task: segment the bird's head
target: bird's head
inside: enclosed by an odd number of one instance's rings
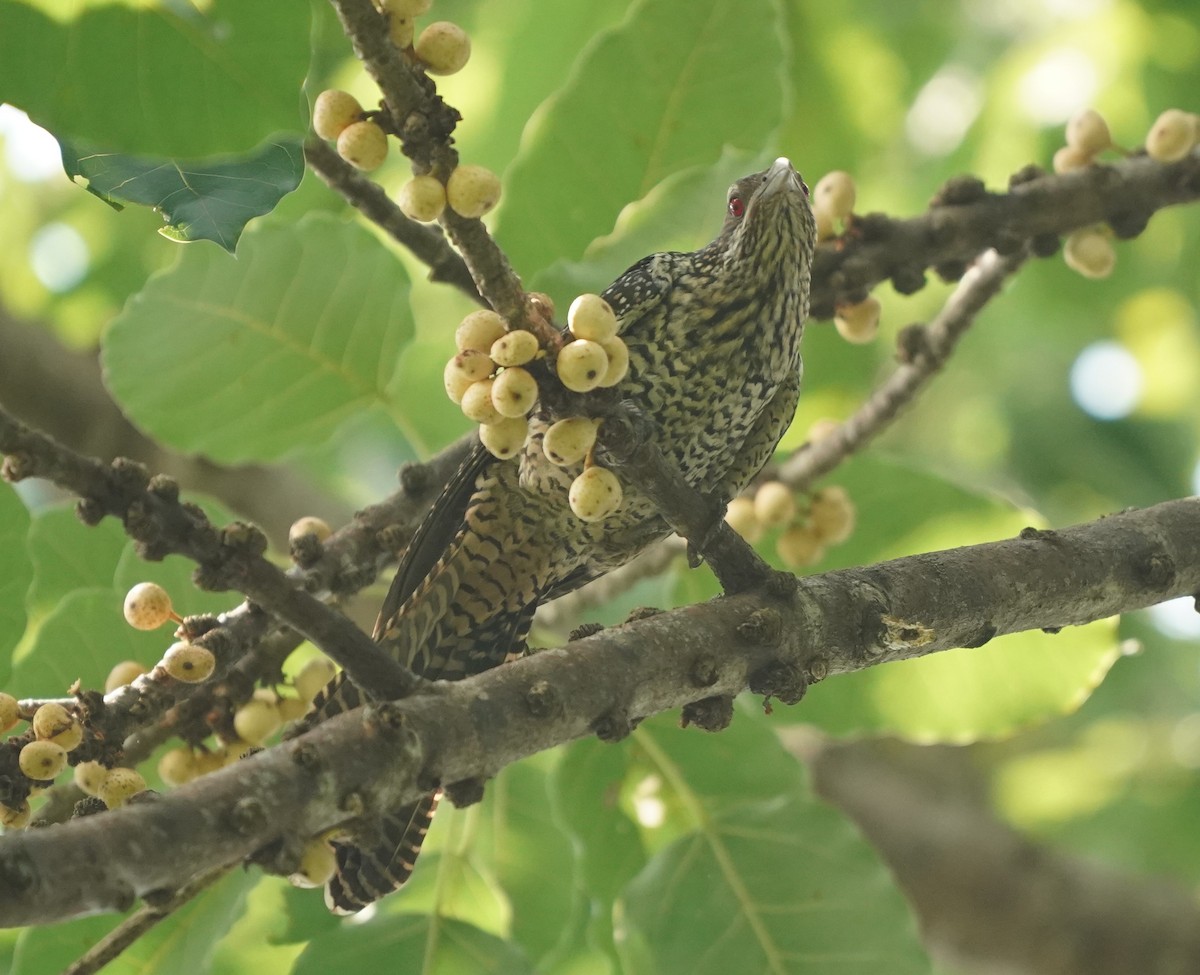
[[[781,269],[794,268],[806,272],[811,265],[816,233],[815,221],[809,201],[809,188],[787,158],[780,157],[767,170],[744,177],[729,188],[725,223],[717,241],[723,245],[725,261],[730,265],[740,265],[753,276],[772,276]]]

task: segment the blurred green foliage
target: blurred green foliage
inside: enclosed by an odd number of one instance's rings
[[[715,739],[653,720],[617,747],[587,741],[505,770],[481,807],[440,814],[415,881],[362,925],[330,919],[316,896],[251,872],[214,888],[111,971],[318,972],[349,961],[364,971],[607,973],[735,970],[731,958],[774,972],[831,972],[825,951],[862,950],[837,971],[927,971],[909,916],[874,855],[837,816],[813,803],[804,773],[771,732],[789,721],[814,721],[833,733],[893,732],[921,740],[974,741],[1001,810],[1036,835],[1125,865],[1200,882],[1195,823],[1200,734],[1195,636],[1169,637],[1143,613],[1054,636],[1021,634],[972,650],[829,681],[792,712],[767,719],[749,706]],[[438,87],[465,116],[455,138],[464,158],[504,173],[506,196],[493,224],[525,279],[564,304],[651,250],[698,247],[719,227],[724,185],[784,153],[814,182],[831,168],[854,174],[860,210],[914,215],[948,176],[970,170],[996,188],[1026,162],[1049,163],[1069,114],[1090,103],[1106,114],[1118,144],[1136,145],[1164,107],[1200,108],[1200,31],[1191,0],[908,4],[803,0],[644,0],[595,4],[436,0],[433,16],[461,23],[472,34],[472,63]],[[428,454],[469,426],[442,394],[441,367],[467,300],[425,281],[422,267],[354,218],[311,174],[238,242],[236,260],[206,241],[180,247],[153,233],[161,222],[148,210],[111,211],[61,175],[28,179],[18,157],[34,137],[8,109],[0,118],[6,165],[0,169],[0,301],[9,313],[53,330],[67,346],[101,347],[111,391],[137,424],[172,446],[230,462],[286,459],[358,504],[388,490],[377,463]],[[1194,209],[1160,213],[1140,238],[1122,245],[1112,278],[1086,282],[1055,259],[1033,263],[986,313],[924,397],[864,455],[833,475],[859,506],[859,530],[813,571],[1003,537],[1031,522],[1066,524],[1196,491],[1200,418],[1200,239]],[[378,99],[326,3],[288,10],[230,0],[61,4],[0,0],[0,96],[64,139],[127,155],[254,162],[255,145],[303,130],[305,95],[344,86],[369,106]],[[95,685],[118,659],[154,660],[167,640],[125,628],[118,613],[123,588],[143,577],[163,580],[188,613],[229,604],[189,589],[186,563],[141,566],[114,525],[84,530],[68,512],[0,492],[0,532],[10,553],[0,574],[0,672],[18,695],[59,694],[77,676]],[[885,311],[880,341],[851,347],[824,322],[809,325],[803,402],[784,447],[799,445],[816,419],[847,416],[889,368],[895,331],[936,311],[950,287],[936,282],[909,299],[879,288]],[[1140,368],[1143,392],[1128,417],[1101,421],[1075,404],[1069,374],[1081,351],[1101,339],[1121,343]],[[53,973],[117,922],[105,917],[0,938],[0,971]],[[40,234],[63,224],[86,245],[85,271],[69,286],[48,284],[36,271]],[[711,576],[678,570],[594,615],[615,622],[636,602],[687,603],[716,593]],[[845,901],[854,920],[818,912],[820,936],[791,940],[807,911]],[[409,175],[398,151],[374,177],[393,192]]]

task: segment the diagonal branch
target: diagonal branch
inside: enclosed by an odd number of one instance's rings
[[[989,301],[999,294],[1005,282],[1021,268],[1028,254],[1023,247],[1011,255],[1002,256],[993,250],[986,252],[963,277],[938,314],[927,326],[912,325],[901,333],[899,344],[902,360],[900,367],[877,387],[851,417],[827,435],[805,444],[780,465],[763,476],[781,479],[797,490],[805,489],[863,447],[896,420],[905,407],[910,405],[943,367],[963,336]]]
[[[1053,532],[1026,530],[1019,538],[922,555],[797,580],[790,599],[749,592],[650,617],[458,682],[437,685],[404,701],[340,714],[301,736],[148,802],[50,828],[0,836],[0,917],[6,925],[49,923],[85,912],[121,910],[151,891],[179,889],[196,871],[253,855],[283,872],[294,866],[297,840],[414,799],[437,783],[479,782],[519,759],[602,728],[611,737],[639,718],[760,683],[763,672],[790,671],[801,687],[833,675],[958,647],[978,647],[1004,633],[1081,624],[1200,590],[1200,500],[1191,497]]]
[[[295,585],[282,571],[265,559],[266,540],[259,530],[237,522],[218,531],[197,506],[179,500],[177,485],[164,479],[151,479],[142,466],[118,459],[111,465],[77,454],[25,425],[0,408],[0,453],[4,453],[3,476],[13,482],[29,477],[43,477],[79,495],[81,516],[94,524],[108,514],[120,518],[143,558],[158,559],[174,551],[197,562],[195,580],[202,588],[240,591],[256,602],[266,605],[345,668],[359,684],[393,698],[412,692],[423,682],[381,651],[366,634],[345,617]]]

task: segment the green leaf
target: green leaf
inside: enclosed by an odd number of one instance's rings
[[[527,277],[558,259],[577,260],[590,240],[610,230],[620,210],[677,170],[714,162],[726,146],[761,151],[784,116],[786,54],[778,4],[772,0],[642,0],[620,26],[597,35],[560,91],[543,105],[527,127],[521,152],[505,176],[505,196],[497,233],[518,270]]]
[[[520,975],[533,972],[533,968],[517,946],[459,921],[412,914],[386,914],[360,924],[345,924],[313,939],[297,959],[291,975],[326,975],[330,972],[419,972],[426,975]]]
[[[668,726],[662,721],[646,722],[635,734],[635,746],[691,821],[691,830],[658,853],[626,889],[617,906],[618,928],[624,936],[617,942],[628,973],[681,972],[718,975],[735,971],[769,972],[773,975],[858,975],[926,973],[930,971],[906,903],[873,850],[846,819],[811,795],[799,765],[783,750],[761,715],[742,709],[729,729],[715,738]],[[735,757],[731,763],[712,753],[713,742],[722,742]]]
[[[39,511],[32,524],[29,537],[29,550],[35,576],[26,602],[32,614],[51,610],[57,602],[76,589],[108,587],[113,584],[113,571],[128,541],[117,519],[107,518],[94,527],[83,526],[72,507],[57,506]]]
[[[299,138],[273,142],[249,154],[190,162],[168,159],[125,155],[103,151],[93,143],[59,139],[65,172],[72,180],[85,179],[87,190],[118,209],[129,203],[152,207],[163,215],[167,226],[160,231],[166,236],[180,241],[211,240],[232,253],[246,224],[252,219],[270,212],[282,197],[296,188],[304,174],[304,162]]]
[[[437,915],[442,920],[455,920],[497,937],[503,937],[508,933],[511,920],[511,907],[494,878],[481,868],[481,864],[458,848],[459,844],[452,839],[440,850],[423,853],[413,877],[397,895],[380,903],[379,910],[384,913]],[[451,818],[450,834],[461,833],[463,821],[469,817],[444,812],[440,817],[442,826]],[[431,933],[435,941],[438,935],[435,928]]]
[[[511,936],[541,969],[549,967],[548,960],[569,947],[576,934],[582,932],[584,905],[574,875],[571,839],[552,814],[548,767],[558,755],[543,755],[508,767],[489,784],[487,798],[480,812],[481,828],[476,847],[511,902]]]
[[[62,137],[88,140],[125,153],[186,159],[249,150],[271,132],[304,131],[305,110],[301,89],[309,58],[309,15],[305,8],[291,8],[285,17],[271,5],[219,0],[204,4],[123,4],[92,2],[71,4],[71,14],[50,16],[18,0],[0,0],[0,99],[26,110],[34,121]]]
[[[202,975],[209,971],[209,961],[215,946],[241,914],[246,894],[259,878],[253,872],[235,870],[184,905],[167,919],[151,929],[104,969],[107,975],[147,975],[151,973],[186,972],[190,975]],[[81,919],[62,925],[27,929],[18,944],[12,975],[49,975],[60,972],[98,941],[117,923],[111,916]]]
[[[18,696],[63,696],[74,681],[80,680],[85,688],[102,688],[106,677],[114,664],[123,660],[136,660],[150,668],[173,641],[170,628],[147,632],[135,630],[123,621],[122,597],[110,588],[78,589],[64,596],[40,626],[32,645],[13,668],[12,684],[20,690]]]
[[[342,422],[373,406],[384,406],[402,427],[405,422],[395,403],[398,361],[413,332],[408,300],[408,281],[401,265],[383,244],[359,226],[315,213],[294,225],[260,224],[244,236],[236,261],[212,249],[184,248],[175,267],[151,279],[112,323],[103,340],[103,359],[108,385],[132,420],[161,442],[226,463],[274,460],[306,444],[328,438]]]
[[[642,198],[623,208],[612,232],[591,241],[582,261],[558,260],[538,274],[531,283],[534,289],[548,293],[560,304],[568,305],[575,295],[587,292],[598,293],[628,268],[647,254],[671,250],[688,251],[700,248],[713,239],[719,231],[723,220],[725,195],[729,185],[742,176],[761,170],[768,164],[767,154],[727,148],[716,161],[684,170],[667,177]]]
[[[646,864],[647,856],[638,827],[619,800],[623,785],[629,773],[630,748],[626,745],[617,746],[585,738],[569,746],[554,770],[550,781],[555,818],[574,840],[572,847],[576,879],[587,898],[590,907],[585,939],[615,970],[618,962],[613,925],[612,904],[621,891]]]
[[[175,554],[150,564],[137,556],[133,544],[125,538],[118,523],[108,518],[94,529],[80,524],[69,509],[55,508],[39,513],[30,532],[30,551],[36,574],[29,605],[32,611],[44,614],[13,670],[13,685],[21,696],[49,696],[61,694],[78,678],[86,688],[101,688],[114,663],[135,659],[149,668],[174,640],[171,624],[152,631],[136,631],[122,618],[125,593],[137,582],[152,581],[166,588],[181,616],[228,609],[238,601],[236,595],[198,591],[190,580],[196,564]],[[227,524],[233,516],[216,501],[193,497],[217,525]]]
[[[7,553],[5,569],[0,575],[0,687],[7,681],[12,652],[25,629],[26,623],[25,605],[26,593],[33,579],[33,567],[25,556],[27,536],[30,528],[29,512],[16,492],[7,487],[0,489],[0,547]]]

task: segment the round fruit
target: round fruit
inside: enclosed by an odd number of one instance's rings
[[[507,333],[507,324],[504,318],[494,311],[483,309],[468,314],[457,328],[455,335],[456,346],[460,352],[474,351],[488,356],[493,345]]]
[[[309,660],[298,673],[293,682],[298,697],[308,705],[317,695],[336,675],[336,667],[330,659],[322,655]]]
[[[833,218],[843,220],[852,213],[856,198],[856,190],[853,178],[845,171],[834,171],[824,175],[818,182],[813,191],[814,206],[823,209]]]
[[[619,481],[613,472],[605,468],[594,466],[587,468],[574,480],[569,489],[568,498],[571,509],[581,520],[592,522],[601,520],[616,511],[622,502],[623,493]]]
[[[255,745],[260,744],[278,729],[283,721],[275,704],[260,700],[253,699],[240,707],[234,716],[234,727],[239,737],[244,741]]]
[[[125,598],[123,610],[126,621],[135,628],[141,630],[153,630],[174,617],[170,596],[161,586],[150,582],[136,584],[130,589]]]
[[[427,13],[432,4],[432,0],[376,0],[382,12],[396,14],[407,17],[414,17]]]
[[[1153,158],[1162,162],[1175,162],[1187,155],[1197,140],[1197,117],[1178,109],[1167,109],[1157,118],[1146,139],[1146,151]]]
[[[468,349],[457,354],[451,359],[448,368],[472,382],[476,382],[486,379],[492,375],[495,366],[487,352]]]
[[[34,714],[31,724],[33,731],[38,739],[51,739],[56,735],[69,729],[74,721],[73,715],[62,705],[54,702],[50,702],[40,706]]]
[[[868,296],[865,300],[856,304],[841,306],[836,309],[835,328],[844,339],[854,344],[864,344],[873,340],[878,332],[881,308],[879,301],[872,296]]]
[[[601,343],[608,341],[617,335],[618,323],[616,316],[608,302],[597,294],[583,294],[575,298],[568,311],[567,321],[569,329],[577,339],[586,339]]]
[[[826,208],[819,206],[814,206],[813,211],[816,227],[816,235],[819,242],[836,236],[837,234],[834,217],[829,212]]]
[[[1092,164],[1092,157],[1083,153],[1071,146],[1065,146],[1057,150],[1053,158],[1053,171],[1060,174],[1080,170]]]
[[[63,747],[51,741],[37,740],[28,743],[22,747],[18,757],[18,764],[22,773],[35,781],[53,780],[67,766],[67,752]]]
[[[362,114],[362,107],[354,96],[344,91],[333,89],[321,92],[315,100],[313,110],[313,127],[318,136],[324,139],[331,140],[337,139],[347,127],[360,119]]]
[[[407,49],[412,45],[415,32],[415,26],[413,18],[399,13],[387,12],[389,39],[401,50]]]
[[[305,536],[310,535],[316,536],[317,540],[323,542],[331,536],[332,530],[324,520],[314,516],[305,516],[296,520],[289,528],[288,539],[291,544]]]
[[[31,820],[31,806],[26,798],[17,809],[4,804],[0,804],[0,826],[10,830],[22,829],[28,825]]]
[[[308,704],[296,697],[281,697],[277,704],[280,717],[283,722],[295,721],[303,717],[308,712]]]
[[[505,367],[522,366],[533,360],[539,349],[538,340],[531,332],[524,330],[514,330],[498,338],[491,346],[490,356],[497,365]]]
[[[1116,255],[1110,239],[1104,232],[1094,229],[1087,229],[1074,232],[1068,236],[1064,248],[1064,259],[1069,267],[1086,277],[1096,279],[1104,278],[1110,275],[1115,265]]]
[[[196,683],[206,680],[214,671],[216,662],[213,653],[206,648],[183,642],[177,642],[170,647],[163,656],[162,665],[168,674],[177,680],[187,683]]]
[[[557,356],[557,370],[559,378],[567,388],[576,392],[586,392],[598,387],[607,374],[609,362],[603,347],[598,343],[590,340],[578,339],[563,346]]]
[[[0,692],[0,732],[6,731],[18,723],[20,716],[18,702],[16,698],[6,693]]]
[[[106,679],[104,687],[105,693],[109,693],[121,687],[129,685],[138,677],[146,673],[148,669],[136,661],[121,661],[113,667]]]
[[[470,41],[464,30],[453,23],[442,21],[428,25],[417,39],[414,48],[417,58],[424,63],[429,74],[442,75],[450,75],[460,71],[469,60],[471,49]]]
[[[764,526],[770,528],[781,526],[791,521],[795,517],[796,506],[791,488],[779,481],[769,481],[759,486],[754,496],[754,511],[759,522]]]
[[[376,169],[387,159],[387,137],[378,124],[370,120],[364,120],[350,124],[337,137],[337,150],[340,156],[358,169],[368,171]]]
[[[495,380],[485,379],[471,385],[463,395],[460,405],[462,411],[469,419],[484,425],[494,424],[502,418],[502,414],[498,411],[494,403],[492,393]]]
[[[618,336],[602,343],[602,347],[608,359],[608,367],[599,385],[606,388],[614,386],[628,374],[630,360],[628,348],[623,340]]]
[[[725,515],[725,522],[744,539],[752,545],[762,537],[764,527],[756,515],[754,499],[743,495],[735,498],[729,502]]]
[[[447,362],[443,375],[444,387],[448,397],[454,404],[461,404],[463,397],[469,389],[476,381],[466,377],[456,365],[453,358]]]
[[[1066,128],[1066,145],[1085,157],[1091,157],[1111,147],[1112,143],[1110,130],[1103,116],[1093,109],[1088,108],[1077,113],[1068,121]]]
[[[411,219],[422,222],[433,222],[441,215],[446,204],[446,193],[444,185],[435,177],[428,175],[421,175],[413,178],[402,187],[397,198],[398,205],[402,212]]]
[[[323,886],[333,875],[337,864],[335,853],[329,843],[323,840],[314,840],[306,846],[295,873],[289,875],[289,880],[295,887],[312,888]]]
[[[505,460],[515,457],[524,445],[528,430],[528,421],[523,417],[518,418],[502,418],[498,422],[481,427],[479,433],[481,444],[498,459]]]
[[[146,783],[142,776],[134,769],[125,767],[115,767],[109,770],[95,794],[111,809],[124,805],[132,796],[147,789]]]
[[[82,762],[75,766],[73,774],[75,785],[88,796],[96,796],[100,786],[108,771],[104,765],[97,761]]]
[[[788,529],[781,534],[776,544],[777,553],[782,561],[792,569],[797,569],[818,563],[824,554],[824,545],[808,526],[800,525]]]
[[[195,770],[195,777],[199,777],[221,769],[225,764],[225,755],[222,749],[216,750],[202,750],[193,755]]]
[[[451,208],[461,216],[478,219],[493,209],[498,202],[501,194],[501,185],[498,177],[485,167],[473,165],[460,165],[451,174],[447,183],[447,201]]]
[[[538,393],[537,382],[528,371],[518,366],[514,366],[503,370],[492,383],[491,398],[493,405],[502,416],[513,418],[526,416],[537,401]]]
[[[68,752],[72,751],[82,743],[84,735],[82,726],[77,719],[72,718],[71,724],[56,734],[46,739],[59,745]]]
[[[833,486],[822,489],[815,495],[810,505],[809,518],[811,529],[821,542],[828,544],[839,544],[847,540],[852,533],[855,525],[855,509],[845,489],[839,486]]]
[[[571,417],[556,422],[549,427],[544,434],[542,446],[546,457],[553,463],[560,466],[568,466],[582,461],[595,443],[598,426],[596,421],[585,417]]]
[[[157,766],[158,775],[166,785],[176,787],[184,784],[195,778],[198,773],[194,754],[189,747],[178,747],[165,752],[160,759]]]

